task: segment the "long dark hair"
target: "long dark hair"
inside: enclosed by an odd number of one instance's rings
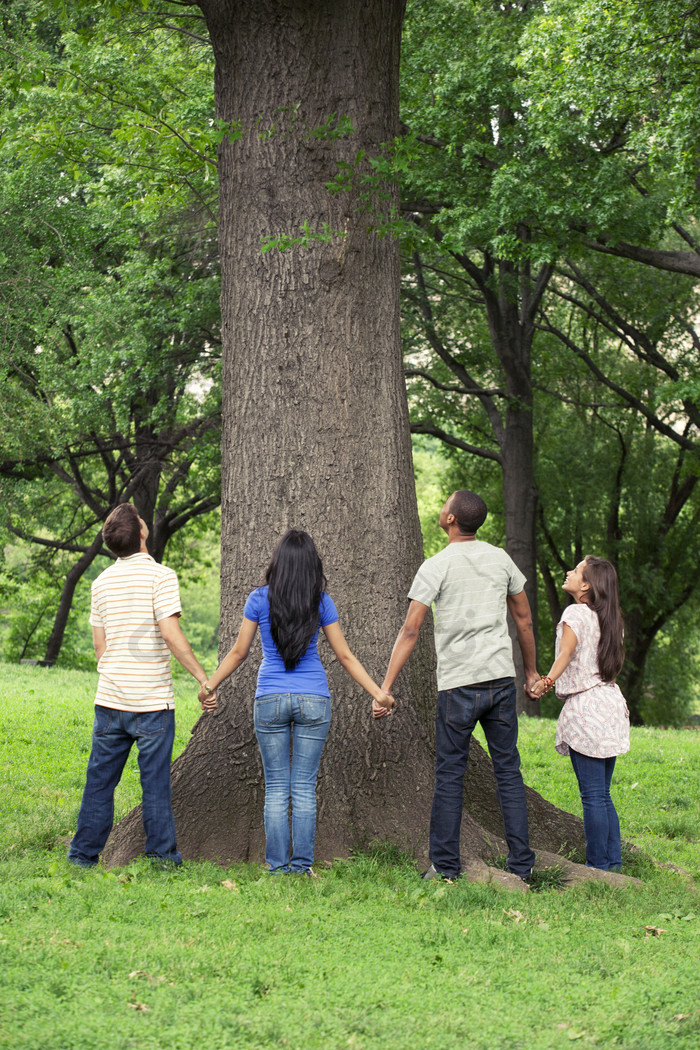
[[[588,596],[586,602],[597,614],[600,626],[600,638],[597,652],[599,672],[602,679],[607,682],[614,681],[622,668],[624,661],[624,625],[619,602],[617,573],[613,565],[604,558],[586,555],[581,576],[589,585]]]
[[[274,550],[265,578],[269,588],[268,592],[272,638],[283,659],[286,671],[293,670],[304,654],[318,626],[320,601],[327,584],[321,560],[311,537],[303,531],[291,529],[280,539]]]

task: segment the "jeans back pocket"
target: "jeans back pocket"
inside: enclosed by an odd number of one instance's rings
[[[135,724],[135,735],[138,737],[146,737],[162,735],[166,732],[168,714],[168,710],[157,710],[148,712],[140,712],[136,715]]]
[[[107,734],[112,726],[113,719],[119,715],[112,709],[96,705],[93,726],[93,732],[95,736],[102,736]]]
[[[254,725],[270,726],[279,724],[280,716],[280,695],[271,695],[255,699],[254,706]]]
[[[301,695],[298,697],[299,705],[299,711],[298,720],[299,724],[310,725],[320,724],[330,720],[330,698],[311,695]]]

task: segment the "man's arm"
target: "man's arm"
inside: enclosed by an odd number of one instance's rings
[[[396,679],[408,660],[415,646],[423,622],[429,607],[416,600],[412,600],[404,623],[399,632],[393,648],[388,668],[381,689],[391,695]]]
[[[536,666],[536,648],[532,623],[532,616],[528,598],[524,590],[517,594],[507,596],[507,606],[515,624],[518,642],[522,654],[525,677],[526,690],[530,696],[535,684],[540,681]]]
[[[106,637],[104,628],[93,625],[92,630],[93,645],[95,651],[96,659],[98,663],[106,648]]]
[[[173,655],[181,664],[201,685],[208,679],[206,673],[195,656],[190,645],[181,628],[178,615],[174,614],[157,621],[160,632],[166,644]]]

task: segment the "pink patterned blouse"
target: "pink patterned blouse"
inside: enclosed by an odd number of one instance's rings
[[[592,757],[605,758],[619,755],[629,751],[629,714],[624,697],[617,685],[603,681],[598,671],[597,652],[600,630],[597,614],[584,603],[567,606],[557,627],[556,648],[557,656],[560,649],[563,624],[567,624],[577,637],[577,643],[571,662],[556,682],[556,695],[565,702],[557,724],[555,748],[561,755],[569,755],[569,747],[582,754]]]

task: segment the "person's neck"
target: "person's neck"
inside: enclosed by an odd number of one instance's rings
[[[448,544],[475,541],[477,536],[474,534],[463,534],[458,528],[451,526],[448,530],[447,534],[448,536]]]

